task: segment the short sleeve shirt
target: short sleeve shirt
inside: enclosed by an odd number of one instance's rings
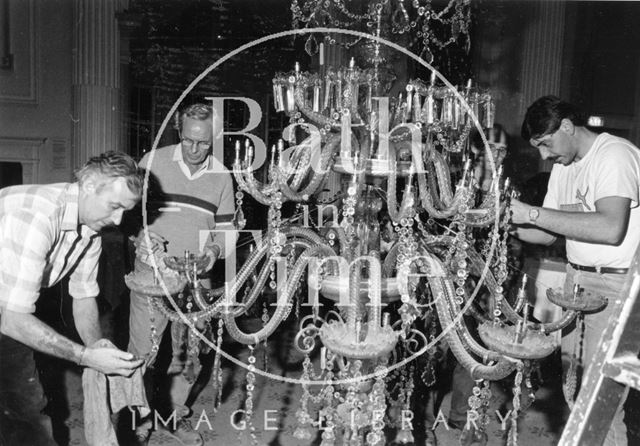
[[[97,280],[98,264],[101,248],[101,239],[95,231],[79,223],[78,206],[79,187],[77,183],[60,183],[47,185],[28,185],[8,187],[0,190],[0,312],[4,309],[18,312],[31,313],[35,311],[35,305],[42,287],[51,287],[69,274],[69,293],[74,298],[96,297],[99,292]]]
[[[544,202],[544,207],[573,212],[595,212],[595,202],[603,198],[612,197],[630,198],[630,219],[625,237],[622,243],[616,246],[584,242],[570,239],[566,241],[567,256],[569,261],[580,265],[608,267],[628,267],[640,242],[640,207],[638,206],[640,190],[640,150],[627,140],[603,132],[596,139],[585,157],[567,166],[554,165],[549,182],[547,195]]]

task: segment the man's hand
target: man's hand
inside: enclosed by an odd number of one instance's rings
[[[510,210],[511,214],[511,223],[515,225],[521,225],[530,223],[529,212],[533,207],[522,202],[512,197]]]
[[[0,332],[38,351],[84,365],[107,374],[114,374],[130,376],[144,361],[135,359],[132,354],[118,350],[110,341],[103,339],[99,340],[89,347],[83,347],[56,332],[50,327],[30,313],[22,313],[4,309],[0,321]]]
[[[127,377],[131,376],[135,371],[139,367],[144,363],[144,359],[135,359],[134,355],[128,352],[122,351],[114,347],[112,343],[107,340],[102,339],[95,343],[91,347],[87,347],[81,359],[81,365],[94,369],[108,375],[119,375]]]
[[[216,245],[211,246],[213,247],[208,247],[204,249],[204,254],[206,254],[209,260],[209,261],[205,269],[206,272],[210,271],[220,255],[220,248]]]
[[[166,246],[167,240],[160,235],[151,231],[148,231],[148,236],[143,232],[137,237],[133,238],[132,240],[136,249],[136,257],[142,262],[148,265],[152,265],[151,257],[155,256],[159,256],[166,252]]]

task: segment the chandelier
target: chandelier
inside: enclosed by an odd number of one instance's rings
[[[189,325],[189,359],[196,362],[201,338],[205,337],[216,350],[214,377],[221,379],[220,360],[223,332],[249,349],[245,410],[249,425],[253,411],[253,394],[258,366],[254,350],[274,334],[294,310],[299,323],[294,345],[305,357],[299,382],[303,389],[294,437],[307,441],[322,427],[322,446],[386,445],[384,426],[397,426],[396,442],[411,443],[414,436],[401,420],[410,415],[416,358],[426,355],[431,365],[436,344],[443,339],[477,383],[468,404],[481,429],[488,423],[487,409],[491,395],[489,383],[515,373],[509,442],[516,444],[521,382],[529,383],[530,361],[549,355],[556,347],[549,333],[564,328],[582,311],[603,304],[601,296],[565,296],[562,291],[548,290],[549,300],[570,310],[558,321],[538,324],[529,320],[525,275],[513,303],[506,298],[509,199],[513,192],[497,165],[487,194],[479,196],[471,168],[469,133],[475,128],[482,136],[489,159],[492,153],[482,131],[494,126],[495,107],[490,93],[470,83],[454,88],[433,69],[429,80],[410,79],[399,98],[385,98],[379,74],[379,40],[374,41],[371,68],[359,68],[353,59],[344,67],[326,69],[322,74],[302,71],[297,63],[291,72],[277,73],[272,80],[275,111],[289,115],[290,124],[269,154],[266,178],[258,178],[254,169],[255,149],[249,141],[236,141],[232,172],[238,184],[236,226],[243,228],[242,204],[246,193],[268,208],[268,228],[239,270],[234,281],[218,289],[204,289],[196,279],[208,263],[208,258],[187,252],[183,257],[157,256],[154,274],[125,276],[128,287],[147,296],[150,310]],[[321,4],[346,12],[343,0],[331,2],[307,1],[302,8],[294,1],[294,16],[308,24],[333,17],[314,8]],[[237,323],[244,315],[261,312],[261,326],[251,331]],[[340,185],[337,199],[328,203],[319,198],[330,180]],[[318,207],[318,221],[309,225],[301,216],[312,204]],[[470,332],[464,318],[465,313],[476,319],[481,343]],[[283,204],[295,202],[298,210],[293,216],[283,215]],[[377,18],[390,0],[372,5]],[[452,1],[448,8],[468,8],[468,2]],[[429,2],[420,16],[434,16]],[[373,19],[369,16],[346,15],[354,20]],[[152,327],[154,350],[159,346]],[[419,322],[432,321],[425,330]]]

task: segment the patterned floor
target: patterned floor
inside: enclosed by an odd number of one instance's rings
[[[208,446],[240,446],[256,444],[262,446],[319,446],[320,438],[304,441],[294,438],[293,433],[296,427],[295,413],[298,408],[301,392],[301,385],[258,376],[253,397],[255,414],[253,421],[255,441],[251,437],[249,429],[242,429],[242,420],[234,419],[234,412],[242,408],[246,398],[246,370],[225,360],[223,364],[223,379],[222,404],[216,411],[214,403],[218,393],[211,380],[204,382],[200,393],[193,405],[192,424],[198,428]],[[53,418],[56,437],[60,445],[85,445],[82,416],[82,394],[79,370],[60,361],[47,360],[43,381],[49,393],[51,414]],[[536,394],[536,400],[519,420],[518,444],[526,446],[551,446],[557,444],[567,415],[557,374],[551,373]],[[301,356],[290,349],[291,335],[287,334],[284,341],[277,340],[269,343],[268,369],[272,374],[289,378],[299,376]],[[487,429],[489,446],[506,445],[506,437],[495,411],[499,410],[502,415],[511,404],[507,383],[493,383],[490,411],[490,422]],[[435,430],[440,445],[457,445],[460,431],[450,430],[441,422]],[[151,436],[150,445],[177,445],[176,441],[164,431],[158,430]],[[235,357],[246,362],[247,350],[233,345],[226,350]],[[448,414],[449,400],[448,395],[440,406],[444,415]],[[256,349],[257,364],[263,364],[263,354]],[[396,433],[388,432],[387,444],[392,444]],[[632,417],[638,421],[637,403]],[[131,416],[125,408],[120,417]],[[548,371],[555,370],[552,365],[544,368]]]

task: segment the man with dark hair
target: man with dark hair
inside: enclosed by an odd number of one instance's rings
[[[522,136],[538,149],[542,158],[552,160],[555,164],[551,172],[546,196],[542,207],[531,206],[516,200],[512,201],[512,223],[518,226],[515,235],[523,241],[550,245],[559,236],[565,236],[568,262],[564,293],[572,293],[574,283],[594,294],[607,296],[610,302],[618,297],[623,287],[627,271],[640,241],[640,210],[638,206],[640,191],[640,150],[627,140],[605,133],[597,134],[585,127],[585,120],[576,107],[553,96],[545,96],[534,102],[527,111],[522,127]],[[600,312],[584,314],[583,365],[589,365],[614,306],[610,304]],[[571,365],[571,356],[575,343],[580,341],[580,334],[573,325],[563,332],[562,348],[564,372],[575,377],[575,360]],[[606,445],[627,445],[626,428],[623,422],[622,404],[613,421],[605,441]]]
[[[140,199],[143,180],[135,162],[125,154],[110,152],[93,158],[77,173],[77,183],[11,186],[0,190],[0,443],[10,445],[55,445],[52,435],[50,418],[42,414],[46,401],[36,370],[33,349],[106,373],[129,376],[143,363],[131,354],[117,349],[92,347],[102,336],[98,319],[97,297],[99,293],[97,280],[98,262],[101,250],[100,230],[108,226],[120,224],[124,211],[132,209]],[[78,344],[63,336],[33,315],[41,288],[53,286],[66,276],[70,277],[69,284],[75,325],[84,345]]]
[[[149,239],[142,230],[138,235],[135,266],[136,273],[151,272],[154,259],[159,267],[163,266],[160,256],[183,256],[186,249],[192,253],[206,252],[211,260],[208,270],[212,267],[214,260],[225,255],[225,241],[221,231],[234,229],[232,222],[234,214],[234,195],[231,175],[220,160],[213,156],[212,150],[214,139],[221,136],[222,124],[221,118],[210,105],[194,104],[185,109],[176,121],[180,138],[179,144],[158,149],[153,153],[146,154],[141,161],[141,165],[150,171],[149,210],[155,217],[148,223]],[[151,312],[147,298],[132,291],[130,295],[130,333],[129,350],[138,355],[147,357],[147,364],[154,365],[158,346],[169,320],[158,310]],[[202,445],[202,437],[193,428],[188,419],[190,410],[185,404],[199,371],[185,368],[184,363],[172,362],[169,372],[171,381],[169,392],[172,408],[159,407],[165,419],[169,416],[177,418],[174,429],[169,431],[182,445]],[[146,444],[154,421],[153,417],[136,425],[136,441],[140,444]],[[178,349],[186,325],[179,322],[173,322],[171,332]],[[210,280],[203,276],[198,278],[203,286],[210,287]],[[144,376],[147,381],[153,381],[153,368]]]

